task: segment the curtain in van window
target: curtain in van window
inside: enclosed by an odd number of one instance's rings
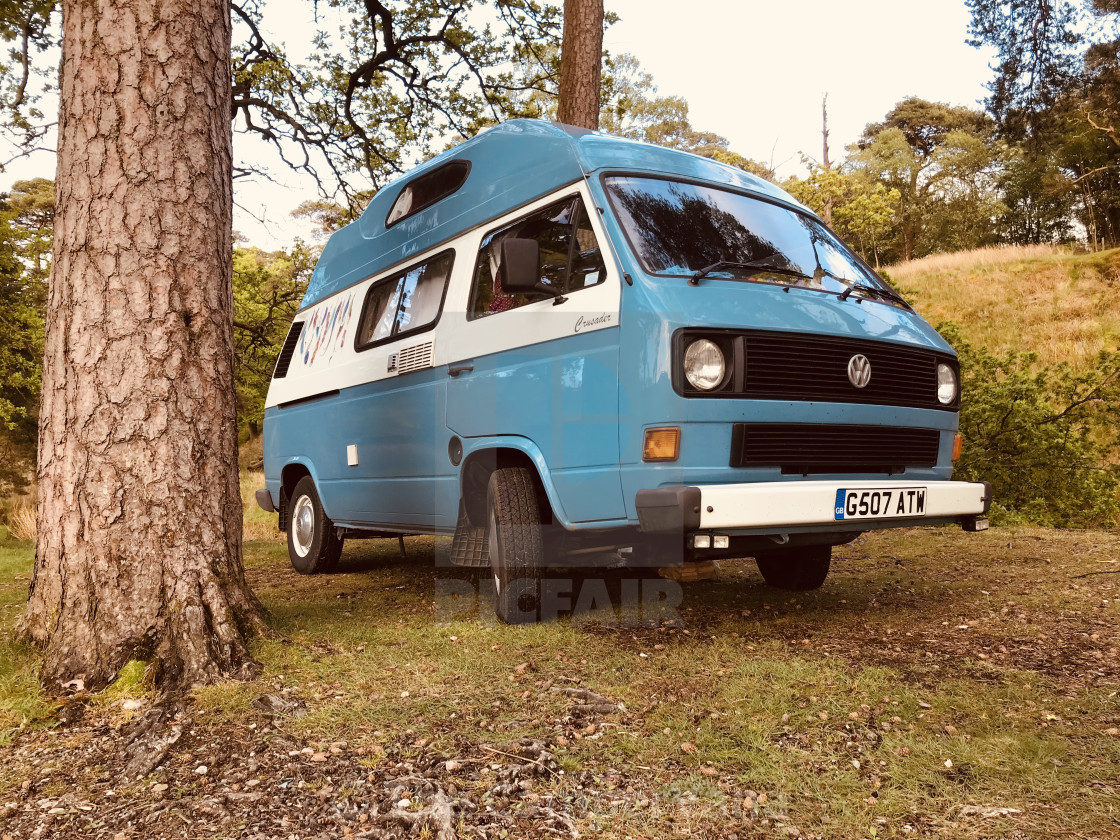
[[[386,282],[375,285],[371,290],[367,299],[365,312],[359,334],[359,345],[367,345],[390,337],[395,324],[397,303],[399,296],[401,280],[394,282]]]
[[[439,314],[452,263],[452,252],[446,252],[427,262],[374,284],[367,295],[358,337],[358,347],[366,347],[402,335],[423,330],[433,324]]]
[[[403,285],[397,322],[398,332],[403,332],[425,326],[433,322],[438,314],[451,262],[449,255],[410,272],[402,279]]]

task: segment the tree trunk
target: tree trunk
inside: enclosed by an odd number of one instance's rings
[[[603,0],[564,0],[564,21],[559,92],[558,117],[559,122],[594,130],[598,128],[599,122],[602,49],[604,18]]]
[[[262,626],[259,605],[245,583],[241,554],[242,515],[238,481],[232,329],[231,249],[232,244],[230,0],[63,0],[57,205],[40,419],[38,545],[24,631],[46,648],[42,679],[49,689],[80,678],[88,689],[106,685],[129,659],[154,659],[157,685],[168,688],[253,673],[255,667],[244,634]]]

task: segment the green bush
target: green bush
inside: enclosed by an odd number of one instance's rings
[[[1120,511],[1120,470],[1117,466],[1120,422],[1120,351],[1102,352],[1093,370],[1076,371],[1067,364],[1039,368],[1036,354],[1015,352],[997,355],[966,342],[956,324],[944,323],[937,328],[958,351],[961,365],[962,405],[960,423],[965,445],[955,475],[966,480],[988,480],[993,486],[992,518],[995,523],[1029,522],[1050,527],[1107,527],[1116,525]]]

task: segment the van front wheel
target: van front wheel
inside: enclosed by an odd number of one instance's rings
[[[755,558],[760,572],[768,585],[776,588],[793,591],[805,591],[818,589],[823,585],[830,568],[831,545],[788,548],[760,553]]]
[[[488,537],[489,558],[495,587],[495,612],[500,620],[508,624],[534,623],[540,619],[541,573],[543,550],[541,534],[541,519],[533,474],[529,469],[518,467],[496,469],[490,478],[487,491]]]
[[[326,515],[316,490],[313,479],[309,476],[304,476],[297,483],[291,496],[288,520],[287,540],[290,559],[294,569],[301,574],[312,574],[331,571],[337,564],[342,550],[343,540],[337,537],[333,523]]]

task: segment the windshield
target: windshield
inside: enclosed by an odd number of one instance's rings
[[[886,300],[884,293],[894,298],[894,291],[859,260],[819,222],[809,216],[772,203],[714,187],[648,177],[614,176],[604,179],[610,202],[646,272],[653,274],[745,280],[842,292],[854,288],[857,296],[875,295],[875,299]]]

